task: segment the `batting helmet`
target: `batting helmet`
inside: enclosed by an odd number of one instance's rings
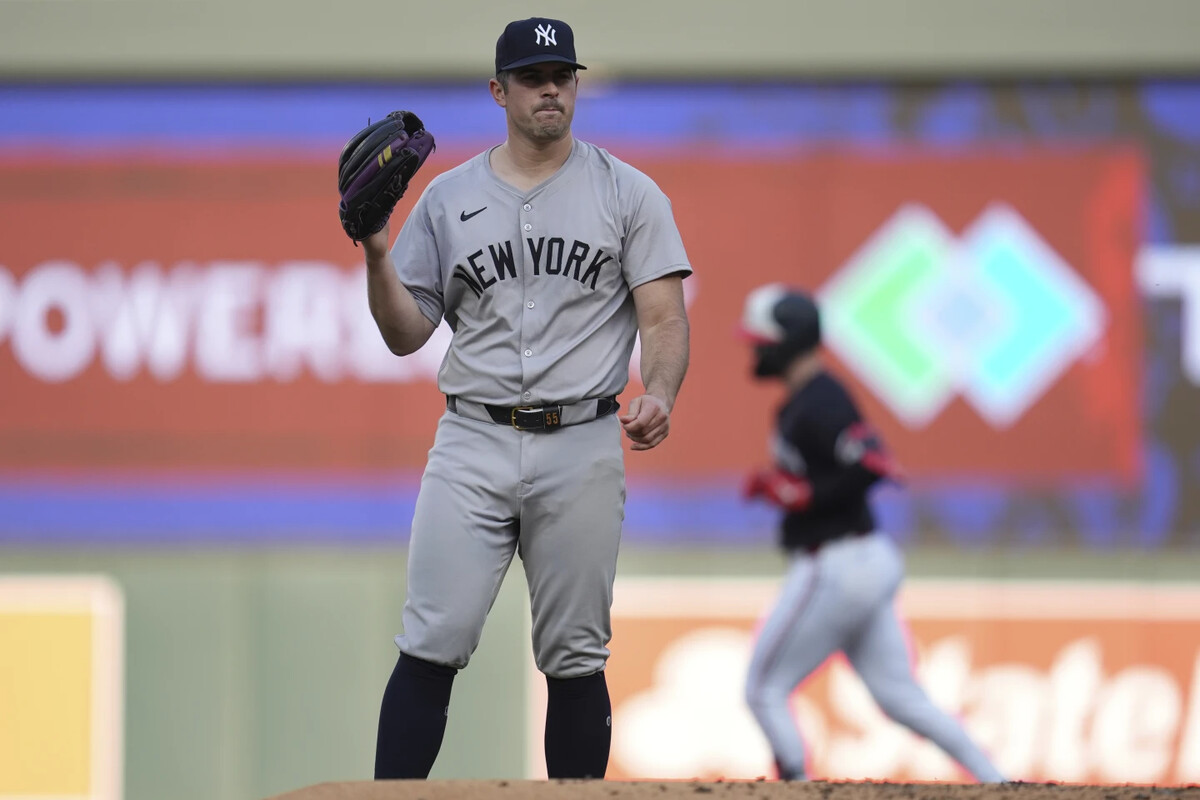
[[[740,330],[743,335],[755,345],[756,362],[754,372],[757,377],[781,376],[793,359],[816,348],[820,343],[820,322],[818,306],[808,294],[777,283],[763,286],[752,291],[746,298]]]

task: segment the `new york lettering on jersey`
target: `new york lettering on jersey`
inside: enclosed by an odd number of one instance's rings
[[[452,243],[442,264],[447,308],[468,298],[453,288],[455,283],[478,298],[506,281],[551,277],[575,281],[580,289],[622,291],[620,252],[624,234],[619,214],[613,165],[584,143],[577,143],[567,163],[548,181],[523,194],[499,180],[489,169],[486,152],[430,187],[430,212],[442,240]],[[480,186],[486,187],[486,195],[480,194]],[[553,288],[539,286],[535,292]],[[541,299],[553,300],[553,293]]]
[[[455,333],[439,375],[439,387],[447,394],[502,406],[539,402],[564,403],[619,394],[626,384],[636,325],[632,288],[673,272],[691,272],[666,198],[649,177],[592,144],[576,140],[565,163],[552,177],[525,193],[499,179],[489,166],[490,150],[435,178],[415,206],[394,247],[399,275],[428,319],[437,323],[444,317]]]
[[[576,239],[568,246],[566,238],[557,236],[525,238],[532,276],[559,276],[572,278],[592,290],[596,289],[602,268],[614,260],[614,256],[606,253],[603,249]],[[482,247],[465,258],[466,264],[455,264],[452,278],[463,281],[478,298],[498,282],[517,277],[513,242],[508,240],[486,245],[488,259]]]

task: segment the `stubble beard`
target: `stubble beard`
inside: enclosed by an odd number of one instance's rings
[[[548,120],[540,121],[535,114],[530,124],[525,132],[532,141],[540,143],[552,143],[562,139],[570,132],[571,119],[564,113],[560,113]]]

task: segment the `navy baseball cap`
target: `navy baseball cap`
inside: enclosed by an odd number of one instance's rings
[[[537,17],[510,22],[497,41],[495,65],[496,73],[534,64],[550,62],[564,62],[576,69],[587,69],[584,65],[577,63],[572,29],[567,23],[558,20]]]

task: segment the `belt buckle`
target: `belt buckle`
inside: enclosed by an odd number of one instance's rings
[[[561,426],[561,406],[524,406],[512,408],[510,421],[513,428],[519,430],[552,430]],[[533,413],[541,414],[538,424],[523,424],[518,421],[518,412]]]
[[[511,411],[510,421],[513,428],[517,430],[529,430],[534,429],[538,426],[528,425],[524,425],[518,422],[517,416],[519,412],[535,412],[540,410],[540,407],[530,406],[513,407]]]

